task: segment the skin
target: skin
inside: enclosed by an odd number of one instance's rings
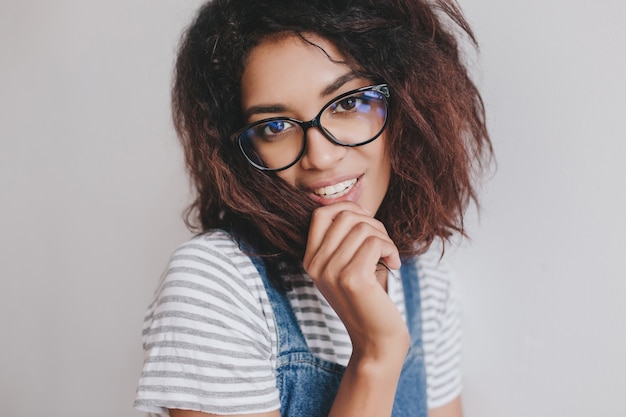
[[[410,342],[408,330],[400,314],[386,292],[387,272],[381,273],[379,261],[394,269],[401,267],[398,250],[387,234],[384,225],[373,217],[381,203],[389,184],[391,165],[385,146],[385,134],[365,146],[349,148],[333,144],[315,128],[308,130],[306,153],[298,163],[277,174],[285,181],[307,192],[311,198],[323,205],[313,213],[303,265],[313,281],[343,321],[353,343],[353,352],[330,413],[331,417],[371,417],[390,416],[400,371]],[[343,57],[329,41],[309,33],[305,38],[322,49],[307,43],[295,35],[267,38],[250,53],[242,79],[242,107],[248,123],[274,116],[286,116],[304,120],[312,119],[330,99],[342,93],[372,84],[371,80],[357,77],[343,61]],[[458,417],[462,415],[459,397],[445,406],[429,412],[429,417]],[[322,195],[325,188],[348,180],[351,185],[343,192],[332,195]],[[171,410],[171,417],[201,417],[209,414],[185,410]],[[279,417],[279,411],[248,416]]]
[[[321,50],[304,42],[295,36],[264,41],[251,52],[242,79],[242,102],[244,113],[248,115],[248,123],[275,116],[286,116],[304,120],[311,120],[329,100],[347,91],[374,84],[371,80],[358,78],[348,66],[331,62]],[[384,144],[384,134],[369,145],[352,148],[337,146],[323,136],[317,128],[307,131],[307,151],[298,164],[277,173],[287,182],[309,193],[311,198],[325,205],[341,201],[352,201],[374,214],[380,205],[388,187],[390,175],[390,162]],[[359,180],[349,193],[339,198],[323,198],[313,191],[354,178]],[[311,36],[310,40],[320,46],[335,60],[344,60],[331,44],[322,39]]]

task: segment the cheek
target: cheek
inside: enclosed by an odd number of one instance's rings
[[[379,150],[378,157],[378,171],[380,191],[382,195],[386,194],[387,190],[389,186],[391,175],[391,159],[386,147],[383,143]]]
[[[388,177],[390,176],[391,168],[391,159],[386,145],[386,141],[384,137],[380,137],[378,143],[378,148],[376,151],[376,161],[375,163],[379,168],[381,175]]]
[[[277,176],[289,184],[293,186],[296,186],[295,166],[294,166],[282,171],[278,171],[276,174]]]
[[[380,185],[383,190],[380,190],[385,194],[389,185],[391,174],[391,165],[389,157],[385,154],[380,163],[379,173],[380,181]]]

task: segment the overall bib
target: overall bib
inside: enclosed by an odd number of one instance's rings
[[[259,258],[252,259],[263,281],[274,314],[278,336],[278,346],[276,382],[280,393],[281,417],[327,417],[337,392],[345,367],[319,358],[310,352],[286,294],[280,292],[272,286],[267,276],[263,262]],[[405,359],[394,401],[392,417],[427,417],[426,390],[426,380],[422,339],[421,311],[417,268],[413,260],[406,260],[401,266],[401,274],[406,306],[407,324],[411,339],[411,346]]]

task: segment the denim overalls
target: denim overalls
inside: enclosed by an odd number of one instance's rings
[[[278,348],[276,382],[280,393],[281,417],[327,417],[334,400],[345,368],[341,365],[320,359],[310,352],[286,294],[279,292],[270,284],[262,261],[253,257],[252,259],[263,280],[274,315],[278,334]],[[392,417],[427,417],[426,392],[426,380],[422,342],[421,313],[417,269],[413,259],[402,263],[401,274],[404,292],[408,327],[411,338],[411,346],[404,363],[394,401]]]

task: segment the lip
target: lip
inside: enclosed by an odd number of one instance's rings
[[[349,201],[356,202],[361,194],[361,187],[363,174],[357,176],[351,175],[342,176],[327,180],[320,181],[312,184],[306,187],[307,192],[313,200],[323,205],[328,205],[342,201]],[[355,180],[356,178],[356,182],[347,193],[335,198],[329,198],[320,196],[313,191],[322,188],[338,184],[346,181]]]

